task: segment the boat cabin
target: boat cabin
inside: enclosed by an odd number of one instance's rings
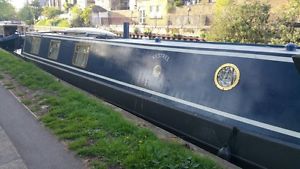
[[[0,23],[0,38],[2,38],[10,35],[17,34],[25,34],[26,31],[28,31],[28,26],[25,24],[21,22],[17,21],[3,21],[1,22]]]

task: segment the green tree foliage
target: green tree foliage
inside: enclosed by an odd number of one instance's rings
[[[71,17],[72,15],[71,22],[71,27],[78,27],[83,26],[83,19],[81,18],[82,10],[76,5],[72,7],[71,10]]]
[[[65,27],[70,27],[69,23],[67,19],[53,18],[55,19],[44,19],[40,20],[35,24],[38,26],[50,26]]]
[[[42,12],[42,15],[48,18],[48,19],[52,19],[56,17],[61,14],[62,14],[62,10],[61,12],[59,9],[52,7],[45,7]]]
[[[41,14],[43,10],[40,4],[40,1],[38,0],[33,0],[30,5],[30,7],[33,9],[31,9],[34,16],[35,20],[39,20],[38,19]]]
[[[21,19],[21,20],[26,22],[26,24],[30,25],[34,23],[34,17],[33,8],[27,4],[18,12],[18,18]]]
[[[227,8],[231,5],[234,5],[234,0],[217,0],[215,5],[214,14],[218,17],[220,17],[226,8]]]
[[[183,1],[181,0],[174,0],[175,6],[179,7],[184,5]]]
[[[68,11],[74,6],[73,3],[69,2],[69,0],[65,0],[64,4],[63,5],[64,9],[67,11]]]
[[[289,0],[289,3],[283,6],[280,11],[276,11],[277,15],[273,21],[273,30],[274,34],[272,39],[272,43],[277,44],[285,44],[291,42],[300,44],[300,29],[295,27],[295,23],[299,22],[300,20],[300,1],[298,0]]]
[[[71,26],[73,27],[90,26],[90,21],[92,9],[92,6],[88,7],[83,10],[77,6],[76,5],[71,8],[71,17],[72,15],[71,22]]]
[[[16,19],[16,14],[15,9],[10,3],[9,4],[7,0],[0,0],[0,20],[11,20]]]
[[[92,10],[92,6],[85,8],[82,12],[80,16],[82,18],[84,26],[89,26],[90,25],[91,17]]]
[[[242,4],[237,4],[233,1],[227,0],[221,0],[218,4],[216,10],[216,19],[212,27],[209,38],[210,40],[231,42],[254,43],[265,43],[269,41],[270,35],[269,22],[268,24],[269,17],[270,5],[262,3],[258,1],[249,1]]]

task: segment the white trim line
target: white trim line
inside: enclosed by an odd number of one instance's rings
[[[253,59],[264,60],[273,61],[284,62],[293,63],[293,61],[291,57],[286,57],[267,55],[256,54],[242,53],[225,52],[219,51],[206,51],[194,49],[184,49],[160,46],[148,46],[132,44],[118,43],[114,42],[100,41],[93,41],[93,43],[104,44],[117,46],[128,47],[132,48],[145,49],[159,51],[168,51],[173,52],[184,53],[197,54],[214,56],[229,57],[244,58]],[[42,36],[44,37],[54,39],[67,40],[71,40],[81,42],[89,42],[93,39],[85,39],[87,40],[81,39],[68,38],[56,37],[54,38],[50,36]]]
[[[286,135],[300,139],[300,132],[295,131],[268,124],[250,119],[232,114],[219,110],[208,107],[203,105],[197,104],[192,102],[177,98],[161,93],[147,89],[137,86],[120,81],[113,79],[100,75],[83,70],[70,66],[56,62],[43,58],[32,55],[25,52],[24,53],[32,57],[34,58],[32,58],[24,56],[27,58],[46,65],[57,68],[63,71],[68,72],[87,79],[87,77],[85,77],[76,73],[60,68],[56,66],[50,65],[38,60],[43,60],[51,63],[71,69],[76,71],[97,77],[114,83],[134,89],[160,97],[179,103],[198,109],[217,115],[224,117],[244,123],[257,127],[261,128],[275,132],[285,135]],[[32,59],[35,58],[37,59]]]

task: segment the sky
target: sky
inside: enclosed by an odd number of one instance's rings
[[[16,9],[17,10],[21,9],[25,4],[27,0],[10,0],[11,3]]]

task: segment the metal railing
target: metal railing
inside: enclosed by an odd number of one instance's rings
[[[123,25],[124,22],[128,22],[132,25],[146,25],[153,26],[168,27],[172,27],[185,28],[183,27],[191,28],[189,27],[199,28],[212,25],[211,24],[212,18],[212,16],[206,15],[191,15],[193,16],[185,15],[170,15],[172,16],[167,16],[167,20],[166,18],[163,19],[166,19],[165,25],[149,25],[149,20],[153,21],[151,23],[160,21],[160,19],[151,18],[149,17],[145,17],[145,23],[140,23],[140,18],[136,17],[102,17],[95,21],[96,24],[101,26],[118,25]]]

